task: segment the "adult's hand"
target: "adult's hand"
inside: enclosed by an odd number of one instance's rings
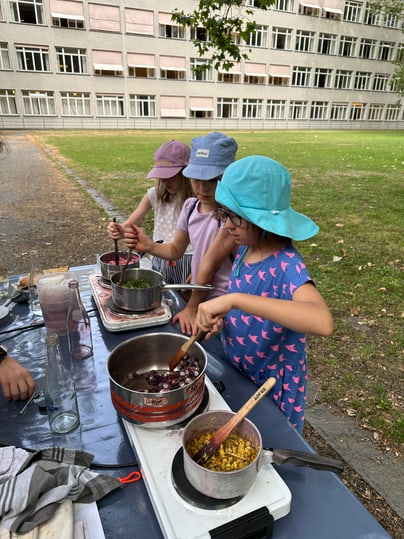
[[[15,401],[28,399],[33,393],[35,389],[35,382],[27,369],[20,364],[17,360],[10,356],[7,356],[0,364],[0,385],[2,388],[4,396],[7,400],[13,400]]]

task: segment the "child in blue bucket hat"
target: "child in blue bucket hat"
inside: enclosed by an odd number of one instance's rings
[[[221,231],[221,223],[216,213],[218,204],[215,199],[216,187],[225,170],[235,159],[238,146],[235,139],[220,132],[215,131],[203,136],[196,137],[192,139],[189,162],[182,172],[185,177],[189,179],[195,196],[186,200],[179,216],[175,234],[171,242],[162,244],[154,243],[138,226],[125,229],[125,238],[128,247],[147,252],[155,256],[168,260],[175,260],[182,256],[188,244],[192,246],[193,255],[191,264],[192,282],[196,282],[195,280],[202,260],[209,247]],[[192,329],[192,323],[196,315],[197,307],[200,301],[218,296],[225,292],[232,264],[230,257],[224,257],[219,265],[212,269],[208,280],[199,284],[211,283],[214,287],[210,291],[191,296],[188,303],[187,307],[173,318],[172,323],[179,321],[182,331],[190,333]]]
[[[237,161],[227,168],[216,190],[216,200],[220,205],[218,212],[228,233],[239,246],[229,279],[227,293],[217,298],[199,305],[196,322],[199,328],[216,333],[221,330],[221,338],[226,357],[232,365],[258,385],[262,385],[268,377],[275,377],[277,381],[269,395],[297,430],[301,432],[303,428],[308,372],[306,342],[306,333],[324,336],[331,335],[333,328],[332,316],[323,298],[316,288],[302,257],[291,240],[305,240],[315,235],[320,229],[310,218],[294,210],[290,205],[291,179],[288,170],[276,161],[264,156],[250,156]]]

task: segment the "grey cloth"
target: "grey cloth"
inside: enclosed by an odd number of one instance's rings
[[[83,503],[88,503],[96,501],[122,485],[115,477],[92,472],[89,468],[94,456],[86,452],[57,447],[50,447],[33,453],[23,464],[15,477],[8,477],[3,483],[0,477],[0,512],[1,524],[14,533],[27,533],[43,522],[49,520],[55,512],[58,505],[66,498]]]

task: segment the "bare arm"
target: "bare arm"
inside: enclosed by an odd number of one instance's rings
[[[128,226],[132,224],[139,224],[147,214],[152,208],[152,206],[147,192],[142,198],[138,206],[126,220],[122,224],[115,222],[109,222],[107,229],[109,236],[113,239],[124,239],[124,229]]]
[[[188,234],[181,230],[177,229],[172,242],[168,243],[161,243],[155,242],[139,227],[135,225],[130,225],[125,228],[125,240],[128,248],[135,249],[139,251],[143,251],[159,258],[170,260],[177,260],[183,256],[189,243],[189,238]]]
[[[197,275],[193,282],[197,284],[210,284],[217,270],[223,262],[235,249],[235,244],[234,240],[225,229],[220,229],[215,239],[202,259]],[[203,290],[193,290],[186,306],[183,310],[173,317],[172,322],[179,321],[182,332],[190,334],[196,334],[197,330],[195,319],[199,304],[204,301],[207,292]]]
[[[333,319],[327,305],[315,286],[307,282],[296,290],[291,301],[264,297],[241,293],[231,293],[200,304],[196,319],[196,325],[206,331],[216,332],[219,328],[222,317],[233,309],[239,309],[253,315],[268,319],[278,324],[294,331],[322,336],[329,336],[333,330]]]
[[[4,396],[7,400],[24,400],[30,397],[33,393],[35,389],[35,383],[27,369],[11,356],[7,356],[0,364],[0,384],[2,388]]]

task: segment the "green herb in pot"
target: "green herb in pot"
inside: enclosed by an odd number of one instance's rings
[[[145,279],[133,279],[122,284],[123,287],[128,288],[150,288],[151,286],[149,282]]]

